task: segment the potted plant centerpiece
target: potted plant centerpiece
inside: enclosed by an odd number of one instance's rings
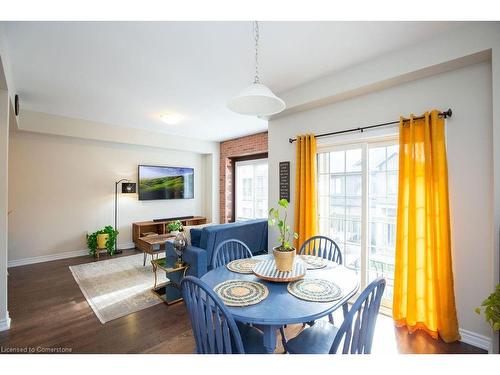
[[[279,246],[273,247],[273,254],[277,270],[285,272],[289,272],[293,269],[296,250],[293,246],[293,239],[298,239],[298,234],[292,231],[289,225],[287,225],[287,210],[289,203],[285,198],[278,201],[278,207],[269,209],[269,225],[278,227],[279,234]]]
[[[91,234],[87,235],[87,245],[89,250],[89,254],[95,256],[99,248],[100,249],[105,249],[109,255],[113,255],[115,252],[115,243],[118,233],[113,227],[108,225],[102,229],[95,232]]]
[[[177,236],[182,228],[182,223],[178,220],[177,220],[167,224],[167,229],[171,235]]]

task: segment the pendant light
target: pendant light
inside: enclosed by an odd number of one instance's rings
[[[257,21],[254,21],[255,55],[255,71],[254,82],[235,97],[230,100],[227,105],[229,109],[240,114],[255,116],[269,116],[283,111],[286,107],[285,102],[274,94],[268,87],[260,83],[258,67],[259,26]]]

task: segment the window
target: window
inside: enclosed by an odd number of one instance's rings
[[[258,160],[240,161],[235,163],[235,217],[236,221],[246,220],[258,218],[267,218],[268,204],[268,163],[267,159],[256,159]]]
[[[348,267],[359,271],[361,266],[361,239],[362,175],[362,148],[353,148],[348,150],[342,150],[319,154],[318,160],[319,180],[319,215],[320,233],[329,236],[339,245],[343,254],[344,264]]]
[[[368,142],[332,147],[318,153],[318,215],[320,233],[333,239],[341,249],[345,266],[354,270],[359,275],[361,288],[365,287],[369,282],[380,276],[386,278],[387,284],[383,303],[388,307],[392,304],[396,225],[399,148],[396,139],[388,141]]]
[[[385,298],[392,301],[393,289],[396,226],[397,204],[398,176],[399,145],[372,146],[368,148],[369,191],[368,198],[369,202],[368,219],[368,278],[369,282],[380,276],[386,278],[388,282],[386,287]]]

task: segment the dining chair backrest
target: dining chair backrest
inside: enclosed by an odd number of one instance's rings
[[[304,242],[300,249],[299,254],[304,255],[313,255],[324,258],[342,265],[342,255],[340,249],[336,243],[331,239],[325,236],[321,236],[317,235],[310,238]]]
[[[213,254],[212,261],[212,268],[223,266],[232,261],[237,259],[252,258],[252,253],[246,244],[239,240],[235,239],[230,239],[220,243],[216,248]]]
[[[209,286],[199,279],[192,276],[187,276],[182,280],[181,285],[182,294],[189,314],[196,345],[196,350],[198,354],[244,354],[244,349],[240,333],[233,318],[221,300]]]
[[[378,278],[370,283],[356,300],[352,307],[344,318],[344,321],[336,335],[330,350],[330,354],[336,354],[343,340],[342,350],[342,354],[370,354],[372,345],[375,325],[386,283],[386,279]]]

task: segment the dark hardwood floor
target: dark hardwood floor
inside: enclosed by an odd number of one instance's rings
[[[160,304],[104,324],[100,323],[87,303],[68,267],[72,265],[90,262],[90,257],[80,257],[12,268],[9,269],[9,312],[12,320],[11,329],[0,333],[0,345],[2,353],[17,351],[22,352],[34,347],[35,352],[108,353],[193,353],[194,343],[190,325],[183,302],[170,306]],[[404,329],[395,329],[390,318],[380,316],[377,322],[377,329],[374,340],[373,353],[485,353],[485,351],[463,343],[446,344],[441,341],[433,340],[420,331],[409,336]],[[302,328],[299,324],[287,327],[287,336],[293,336]],[[136,250],[125,250],[119,257],[134,254]],[[281,344],[278,344],[277,352],[282,352]]]

